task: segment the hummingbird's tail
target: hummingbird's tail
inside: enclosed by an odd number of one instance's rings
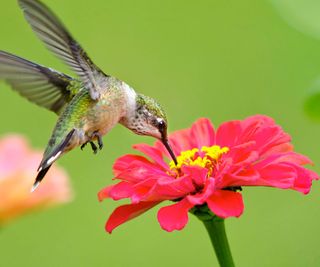
[[[38,186],[45,176],[52,165],[63,153],[70,143],[70,141],[72,137],[75,132],[75,129],[72,129],[63,140],[62,142],[55,147],[48,146],[43,158],[43,159],[38,169],[38,173],[32,188],[31,192],[35,191]]]
[[[52,165],[49,165],[49,166],[44,169],[43,169],[40,171],[39,171],[34,183],[32,187],[31,192],[34,192],[40,184],[40,183],[48,171],[49,169]]]

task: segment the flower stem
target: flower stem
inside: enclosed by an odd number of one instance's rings
[[[217,257],[220,265],[222,267],[233,267],[235,266],[233,260],[228,241],[225,230],[224,221],[225,220],[215,216],[215,217],[210,220],[202,220],[206,228],[209,235]]]

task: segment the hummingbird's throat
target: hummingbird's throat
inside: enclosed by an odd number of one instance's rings
[[[227,153],[230,149],[227,147],[222,147],[215,145],[210,147],[204,146],[200,150],[197,148],[190,150],[183,151],[177,158],[177,164],[175,164],[173,160],[169,163],[170,169],[177,178],[181,175],[181,170],[182,166],[197,166],[208,169],[208,177],[211,176],[222,155]]]

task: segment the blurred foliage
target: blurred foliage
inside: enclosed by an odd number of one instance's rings
[[[281,17],[269,0],[259,1],[250,0],[236,1],[199,0],[195,3],[186,1],[109,0],[77,1],[45,0],[47,4],[56,12],[95,62],[106,72],[124,80],[140,92],[158,99],[167,111],[171,131],[187,127],[197,118],[203,116],[209,117],[217,125],[226,120],[243,118],[250,115],[260,113],[270,115],[291,134],[296,150],[310,156],[315,162],[314,170],[320,171],[318,164],[320,160],[318,140],[320,125],[309,120],[303,112],[303,103],[307,90],[320,72],[320,41],[293,28]],[[98,203],[96,195],[101,188],[112,183],[112,164],[116,158],[124,154],[133,152],[130,145],[154,140],[134,135],[118,125],[105,139],[105,148],[95,157],[89,149],[73,151],[60,160],[60,164],[69,171],[76,193],[75,200],[72,204],[25,217],[1,231],[1,265],[6,266],[211,266],[218,266],[205,230],[196,218],[190,217],[190,223],[183,231],[170,233],[161,230],[156,220],[156,208],[144,215],[120,227],[111,235],[104,233],[104,224],[109,214],[119,203],[108,202]],[[230,219],[226,223],[231,246],[237,266],[253,267],[257,266],[320,266],[318,246],[320,212],[319,189],[317,182],[309,196],[302,196],[297,193],[266,188],[245,188],[243,192],[246,208],[243,216],[239,219]],[[17,132],[27,135],[34,146],[44,149],[56,120],[56,115],[27,102],[1,83],[1,124],[0,133]],[[1,1],[0,32],[2,49],[70,74],[69,70],[50,54],[35,36],[25,21],[16,1]]]
[[[287,23],[302,33],[307,34],[315,38],[320,39],[320,18],[319,14],[320,8],[320,2],[315,0],[294,0],[296,1],[288,0],[269,0],[273,4],[279,13]],[[306,96],[304,105],[306,113],[313,119],[319,122],[320,120],[320,80],[318,79],[314,83],[311,89]]]
[[[290,25],[303,33],[305,33],[317,38],[320,38],[320,19],[319,14],[320,6],[320,2],[316,0],[270,0],[278,11],[279,13]]]
[[[313,119],[316,121],[320,122],[320,80],[316,80],[316,81],[310,90],[307,96],[306,97],[305,103],[304,105],[306,113]]]

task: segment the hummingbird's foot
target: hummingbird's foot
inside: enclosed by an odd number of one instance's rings
[[[80,150],[83,150],[87,144],[89,142],[85,142],[87,143],[82,144],[80,148],[82,149]]]
[[[98,140],[99,149],[102,150],[103,146],[103,142],[101,136],[99,135],[97,136]]]
[[[93,135],[93,137],[97,138],[99,148],[101,151],[103,147],[103,143],[101,135],[97,132],[94,132]]]
[[[96,145],[95,146],[94,142],[90,142],[91,147],[95,155],[96,154],[97,154],[98,149]]]
[[[97,153],[98,149],[96,145],[95,146],[94,142],[87,142],[83,144],[82,144],[80,148],[81,148],[82,151],[84,147],[85,148],[88,143],[90,143],[92,149],[95,155]],[[99,146],[100,150],[101,148],[100,147],[100,143]]]

